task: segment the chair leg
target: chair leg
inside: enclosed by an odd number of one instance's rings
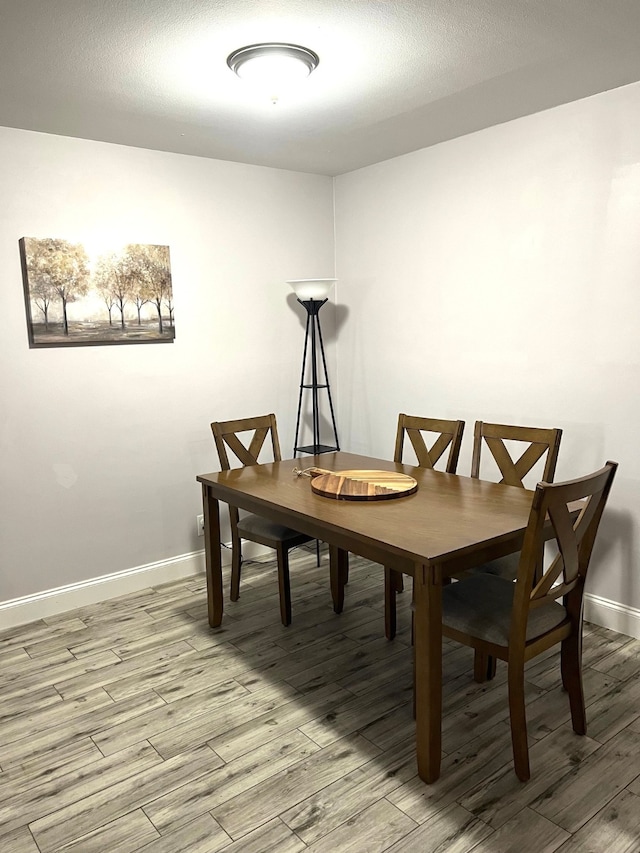
[[[586,717],[582,679],[582,672],[581,663],[582,651],[581,632],[576,632],[562,642],[561,647],[561,665],[562,683],[569,696],[573,730],[578,734],[582,735],[586,734]]]
[[[497,662],[495,657],[488,655],[487,658],[487,680],[491,680],[496,677],[497,666]]]
[[[474,680],[478,683],[483,683],[494,678],[496,674],[496,659],[492,656],[475,649],[474,656]]]
[[[283,625],[287,626],[291,624],[291,599],[289,569],[288,552],[281,542],[276,548],[280,605],[281,620]]]
[[[404,591],[403,573],[386,567],[384,568],[385,578],[385,635],[388,640],[394,639],[397,630],[396,607],[396,593]]]
[[[393,640],[396,634],[396,599],[395,599],[397,588],[395,575],[398,573],[387,567],[384,567],[384,589],[385,611],[385,635],[388,640]]]
[[[485,654],[476,649],[474,652],[474,669],[473,674],[474,680],[478,683],[483,683],[486,679],[486,671],[487,659]]]
[[[511,659],[508,665],[508,688],[511,734],[515,772],[520,781],[527,781],[530,777],[524,690],[524,659],[515,664]]]
[[[338,614],[342,612],[344,604],[344,589],[348,575],[349,559],[349,552],[331,545],[329,547],[330,573],[330,585],[334,612]]]
[[[240,537],[232,535],[232,558],[231,581],[231,586],[230,595],[231,601],[236,601],[239,599],[240,589],[241,567],[242,560],[241,543]]]

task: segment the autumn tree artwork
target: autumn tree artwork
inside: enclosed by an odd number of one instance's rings
[[[129,244],[116,248],[75,243],[62,239],[25,237],[20,240],[20,249],[30,347],[174,342],[175,334],[174,309],[169,247],[160,245]]]

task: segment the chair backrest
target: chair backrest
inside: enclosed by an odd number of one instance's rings
[[[394,457],[394,461],[403,462],[404,439],[406,434],[409,438],[420,467],[433,468],[446,450],[450,448],[445,469],[447,473],[455,473],[457,467],[465,421],[436,419],[412,416],[401,413],[398,417],[398,422]],[[437,434],[428,448],[425,433]]]
[[[515,588],[510,642],[524,641],[529,610],[543,606],[563,597],[570,618],[579,624],[582,614],[582,598],[585,580],[598,528],[618,465],[609,461],[602,469],[582,478],[555,484],[542,482],[537,485],[522,548]],[[540,573],[537,569],[543,564],[545,540],[557,544],[558,554],[549,566]],[[569,503],[584,501],[574,522]],[[544,529],[546,523],[551,524],[553,535],[549,540]]]
[[[212,422],[211,426],[222,470],[230,470],[231,467],[227,450],[230,450],[243,466],[258,464],[258,458],[267,438],[270,437],[273,461],[281,461],[281,456],[275,414],[270,414],[262,416],[221,422]],[[243,441],[239,438],[239,434],[249,433]]]
[[[486,443],[499,470],[502,484],[524,487],[524,478],[541,458],[546,455],[543,473],[536,479],[551,483],[554,478],[562,430],[486,423],[478,420],[475,425],[471,473],[471,477],[480,478],[481,446]],[[521,443],[517,451],[521,455],[515,460],[504,441]]]

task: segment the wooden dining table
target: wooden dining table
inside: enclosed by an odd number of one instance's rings
[[[331,586],[335,611],[341,611],[348,551],[381,564],[390,567],[414,577],[415,618],[414,644],[415,664],[416,748],[419,777],[430,784],[439,778],[441,755],[442,675],[442,582],[479,563],[520,550],[534,493],[524,489],[345,452],[336,452],[197,476],[203,495],[208,614],[210,626],[218,627],[223,619],[223,600],[219,500],[293,528],[329,544],[331,557]],[[330,471],[361,469],[403,472],[417,480],[417,491],[403,498],[374,501],[337,500],[313,492],[310,479],[294,472],[314,465]]]

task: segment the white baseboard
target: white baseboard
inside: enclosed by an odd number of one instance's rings
[[[204,549],[108,575],[26,596],[0,603],[0,631],[63,613],[87,605],[93,604],[153,586],[203,574],[205,570]],[[243,545],[243,556],[248,560],[268,553],[269,549],[246,541]],[[223,566],[230,563],[230,550],[223,549]]]
[[[95,603],[153,586],[191,576],[204,572],[204,551],[198,551],[157,562],[136,567],[126,570],[30,595],[0,603],[0,630],[6,629],[62,613],[83,606]]]
[[[59,614],[86,605],[93,604],[153,586],[203,574],[205,569],[204,554],[202,550],[81,582],[0,603],[0,631]],[[586,593],[585,597],[584,618],[588,621],[603,627],[640,639],[640,610],[594,595]],[[270,552],[268,548],[246,541],[243,545],[243,556],[247,559],[254,559]],[[223,551],[223,566],[230,563],[230,549]]]
[[[584,616],[585,620],[601,626],[640,640],[640,610],[594,595],[585,593],[584,600]]]

